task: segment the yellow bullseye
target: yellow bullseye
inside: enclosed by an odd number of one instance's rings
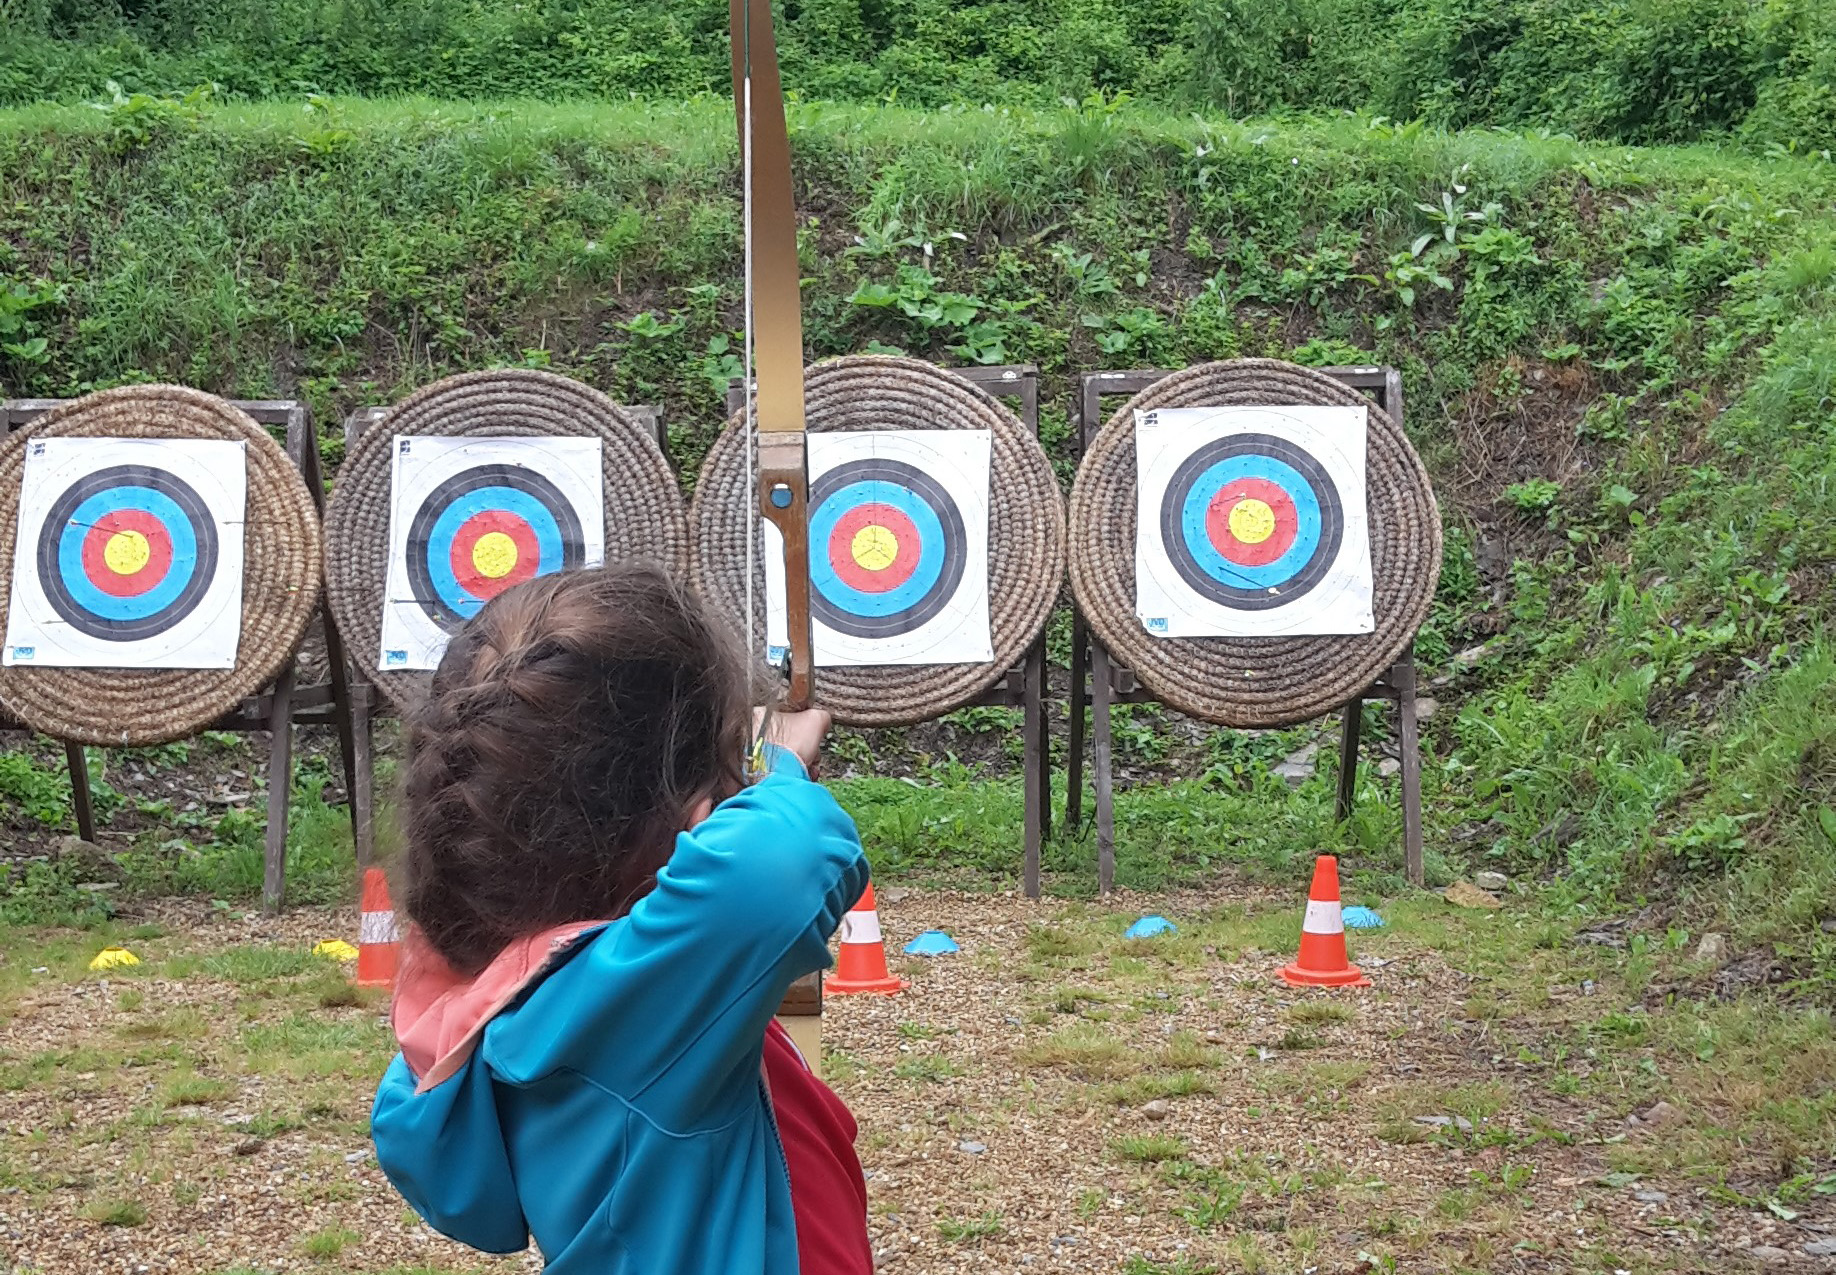
[[[151,558],[151,549],[146,537],[137,531],[123,530],[112,535],[104,546],[103,559],[109,570],[119,575],[132,575],[144,569]]]
[[[884,570],[896,560],[898,552],[898,541],[891,529],[875,524],[869,524],[857,532],[852,539],[850,548],[853,559],[861,567],[870,571]]]
[[[1239,542],[1246,544],[1258,544],[1266,540],[1273,534],[1275,527],[1275,514],[1266,502],[1253,498],[1244,498],[1231,509],[1229,516],[1229,525],[1231,532]]]
[[[479,537],[472,549],[472,563],[480,575],[489,579],[500,579],[510,574],[515,568],[518,557],[517,547],[513,539],[505,533],[492,531]]]

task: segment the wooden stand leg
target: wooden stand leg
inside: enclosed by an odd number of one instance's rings
[[[1073,610],[1069,679],[1066,815],[1066,831],[1075,834],[1082,822],[1084,787],[1087,665],[1089,652],[1089,635],[1081,614]]]
[[[1361,695],[1346,704],[1342,724],[1340,762],[1335,809],[1335,821],[1342,824],[1349,819],[1354,808],[1357,777],[1358,755],[1361,732],[1363,699]]]
[[[1090,648],[1090,667],[1093,686],[1092,697],[1093,764],[1095,785],[1099,890],[1102,895],[1111,894],[1114,884],[1114,824],[1111,714],[1112,692],[1112,666],[1106,651],[1100,643],[1092,642]]]
[[[264,911],[277,914],[284,899],[288,817],[292,771],[291,699],[295,674],[290,666],[280,676],[274,685],[269,719],[270,755],[268,774],[268,818],[266,831],[263,894]]]
[[[1421,760],[1416,705],[1416,673],[1411,659],[1405,659],[1392,668],[1390,678],[1399,695],[1400,744],[1405,870],[1409,881],[1420,888],[1424,883],[1423,846],[1423,817],[1421,787]]]
[[[349,686],[351,720],[352,756],[350,801],[356,862],[359,874],[374,862],[374,829],[373,818],[374,772],[371,705],[375,690],[368,681],[356,680]]]
[[[1044,643],[1042,638],[1026,656],[1023,712],[1025,824],[1023,886],[1026,897],[1039,898],[1041,891],[1041,857],[1049,811],[1049,742],[1046,734],[1043,695]]]
[[[354,852],[361,865],[367,861],[359,844],[362,839],[356,793],[358,786],[355,729],[351,699],[351,680],[342,643],[336,627],[327,610],[322,617],[332,689],[334,716],[339,736],[347,802],[352,826]]]
[[[80,835],[85,840],[93,843],[96,839],[96,833],[90,784],[87,770],[85,750],[82,745],[66,741],[64,745],[68,771],[71,783],[73,807]]]

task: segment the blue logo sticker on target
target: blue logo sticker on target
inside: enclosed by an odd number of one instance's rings
[[[28,662],[35,660],[35,646],[14,646],[12,650],[12,657],[15,661]]]
[[[1144,621],[1145,626],[1149,632],[1154,633],[1164,634],[1168,631],[1169,623],[1167,617],[1152,617]]]
[[[384,653],[384,667],[399,667],[406,666],[409,654],[404,650],[389,650]]]

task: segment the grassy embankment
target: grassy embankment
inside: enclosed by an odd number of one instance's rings
[[[1069,474],[1063,406],[1076,371],[1266,353],[1316,363],[1377,358],[1405,369],[1411,432],[1436,477],[1448,525],[1448,568],[1419,653],[1443,706],[1428,727],[1430,842],[1438,878],[1469,860],[1546,881],[1549,907],[1680,901],[1689,923],[1727,924],[1828,993],[1836,940],[1818,929],[1836,872],[1836,654],[1823,634],[1835,544],[1836,166],[1708,149],[1638,150],[1492,132],[1451,134],[1366,120],[1228,123],[1111,108],[921,112],[808,104],[793,107],[813,357],[891,345],[941,362],[1033,360],[1046,376],[1046,439]],[[733,369],[739,298],[738,208],[730,117],[721,103],[539,107],[331,101],[220,108],[138,98],[105,110],[35,107],[0,115],[0,278],[6,285],[0,384],[8,394],[68,394],[137,377],[176,379],[229,395],[306,397],[322,421],[462,368],[530,362],[669,409],[680,470],[690,476],[719,423],[718,388]],[[1151,886],[1236,860],[1285,870],[1320,846],[1342,847],[1374,891],[1396,881],[1394,792],[1375,778],[1351,827],[1331,827],[1329,768],[1291,793],[1269,768],[1311,733],[1188,737],[1145,708],[1124,719],[1122,758],[1152,782],[1125,792],[1118,810],[1124,880]],[[1010,718],[971,710],[936,733],[842,738],[844,765],[909,768],[923,781],[844,780],[882,875],[954,869],[1013,878],[1019,790],[998,764]],[[249,885],[255,834],[248,818],[141,809],[126,781],[107,804],[144,836],[126,860],[133,885],[232,892]],[[341,891],[337,822],[307,778],[296,850],[306,893]],[[69,814],[42,757],[0,756],[0,789],[50,826]],[[1062,889],[1087,889],[1089,842],[1063,839],[1049,853]],[[44,870],[7,912],[42,916],[75,900]],[[183,749],[107,761],[108,771],[191,764]]]

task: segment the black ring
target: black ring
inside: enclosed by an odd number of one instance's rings
[[[842,464],[824,474],[813,485],[808,505],[812,513],[833,493],[853,483],[879,480],[906,488],[929,505],[944,529],[944,561],[938,580],[922,598],[900,611],[884,616],[864,617],[840,609],[815,588],[811,590],[812,615],[834,631],[858,638],[881,639],[912,632],[935,617],[956,593],[964,574],[966,553],[964,521],[956,503],[935,479],[909,463],[881,458],[869,458]]]
[[[1231,434],[1200,447],[1183,461],[1168,484],[1161,506],[1161,532],[1168,558],[1187,585],[1210,601],[1239,610],[1263,610],[1285,605],[1318,584],[1336,559],[1343,537],[1343,510],[1338,489],[1316,457],[1288,439],[1265,434]],[[1199,477],[1215,463],[1243,454],[1264,455],[1293,467],[1309,484],[1321,514],[1320,539],[1308,561],[1280,585],[1249,588],[1227,585],[1204,571],[1193,560],[1182,531],[1182,512],[1187,498]]]
[[[443,631],[454,634],[467,620],[437,595],[428,563],[429,539],[434,524],[452,503],[483,487],[506,486],[533,496],[554,516],[561,535],[564,571],[583,565],[585,556],[582,525],[571,503],[556,485],[535,471],[521,466],[493,464],[466,469],[444,481],[425,497],[411,521],[405,549],[411,596]]]
[[[144,465],[120,465],[98,470],[78,479],[53,502],[40,529],[37,564],[41,586],[55,612],[74,629],[90,637],[108,641],[135,641],[157,636],[185,618],[200,604],[214,577],[218,555],[216,528],[205,503],[191,486],[168,471]],[[104,490],[127,485],[149,487],[174,501],[189,520],[198,549],[192,575],[177,598],[156,612],[136,620],[105,620],[83,607],[70,596],[57,563],[63,529],[82,502]]]

